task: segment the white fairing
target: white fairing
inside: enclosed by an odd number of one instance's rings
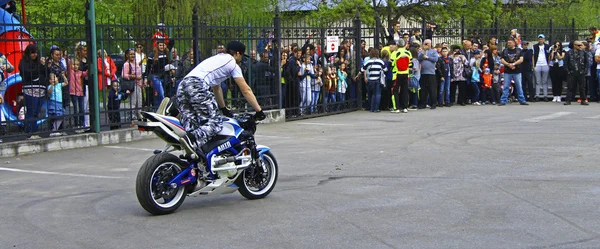
[[[234,136],[236,135],[235,132],[233,125],[227,122],[225,122],[224,121],[222,130],[219,133],[218,131],[218,135],[229,136]]]

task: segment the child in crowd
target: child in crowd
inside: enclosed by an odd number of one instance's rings
[[[328,69],[328,73],[326,79],[325,86],[324,101],[326,104],[331,103],[335,103],[336,101],[336,95],[338,79],[335,69],[333,66],[329,66]]]
[[[318,65],[317,64],[316,71],[316,79],[313,80],[312,89],[311,108],[311,112],[316,114],[317,110],[317,106],[320,95],[321,88],[323,87],[323,79],[322,68]]]
[[[177,69],[178,69],[175,65],[171,64],[167,64],[164,68],[165,72],[164,85],[163,87],[165,91],[165,96],[167,97],[171,97],[175,95],[178,84],[178,80],[176,76]]]
[[[48,91],[49,99],[47,103],[48,117],[49,115],[52,125],[52,133],[49,135],[52,137],[57,136],[68,135],[63,132],[59,132],[58,130],[61,125],[63,121],[64,110],[63,105],[62,92],[62,88],[68,85],[68,81],[65,80],[63,83],[60,83],[57,75],[51,72],[49,76],[49,80]]]
[[[12,107],[12,109],[13,113],[17,114],[17,119],[20,121],[24,120],[25,118],[26,109],[24,95],[20,93],[19,93],[16,100],[13,100]],[[18,123],[19,129],[19,131],[22,132],[24,131],[24,123],[20,122]]]
[[[346,70],[346,65],[345,63],[341,63],[337,72],[338,83],[337,87],[338,101],[341,102],[342,106],[344,105],[346,98],[346,91],[348,87],[347,78],[348,76]]]
[[[87,77],[87,71],[83,71],[79,70],[80,65],[80,61],[76,59],[72,65],[73,66],[68,67],[69,77],[69,92],[73,106],[73,113],[78,115],[75,118],[75,128],[84,128],[84,112],[85,114],[84,101],[85,94],[84,87],[84,77]],[[75,130],[79,133],[84,130]]]
[[[499,102],[501,95],[501,91],[500,86],[501,82],[501,78],[503,78],[500,71],[500,66],[499,64],[495,64],[493,74],[493,78],[492,91],[494,91],[496,97],[495,101],[498,102]]]
[[[113,81],[108,97],[108,101],[107,108],[109,112],[110,130],[117,129],[121,127],[121,122],[120,109],[121,101],[126,99],[130,93],[129,89],[124,93],[120,92],[119,85],[118,81]]]
[[[421,72],[420,71],[421,68],[420,63],[418,60],[418,53],[416,48],[411,48],[412,58],[412,67],[409,71],[409,83],[408,87],[409,93],[410,106],[407,110],[417,110],[419,101],[420,83]],[[396,109],[395,113],[399,113],[401,111]]]
[[[492,88],[493,82],[493,76],[489,68],[486,68],[483,75],[481,77],[483,82],[482,86],[483,94],[482,99],[484,103],[488,100],[492,103],[490,104],[496,105],[496,95],[493,90]]]
[[[471,58],[470,65],[472,69],[471,82],[470,88],[473,89],[473,93],[472,104],[478,106],[482,105],[479,99],[481,80],[481,76],[480,78],[481,73],[482,73],[480,64],[481,62],[481,52],[478,50],[473,51],[474,58]]]

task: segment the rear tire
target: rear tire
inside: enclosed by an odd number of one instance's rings
[[[182,204],[186,197],[185,188],[183,186],[173,189],[168,185],[169,181],[182,171],[188,167],[187,163],[181,160],[176,156],[169,153],[160,153],[147,159],[139,170],[136,181],[136,195],[141,206],[150,213],[156,215],[162,215],[172,213]]]
[[[239,188],[238,190],[240,194],[246,198],[251,200],[264,198],[274,189],[278,176],[278,164],[273,154],[269,151],[263,155],[263,162],[267,171],[266,173],[261,166],[253,166],[244,170],[241,176],[236,179],[235,183]]]

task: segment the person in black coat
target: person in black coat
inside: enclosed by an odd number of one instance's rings
[[[26,120],[26,133],[34,133],[38,131],[37,120],[40,115],[43,99],[46,95],[48,82],[47,77],[49,72],[47,68],[40,59],[38,47],[34,44],[29,44],[24,51],[24,55],[18,66],[22,80],[22,87],[27,109],[25,116]],[[40,137],[37,135],[31,135],[29,139],[36,139]]]
[[[269,51],[264,51],[261,55],[260,61],[259,61],[253,66],[254,84],[257,98],[261,106],[266,106],[274,104],[271,96],[275,91],[274,89],[276,85],[275,82],[276,70],[268,64],[269,58]]]

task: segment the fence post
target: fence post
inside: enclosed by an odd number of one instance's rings
[[[86,18],[86,24],[88,24],[88,44],[90,45],[90,49],[88,49],[89,66],[90,70],[88,70],[88,85],[91,86],[89,90],[90,95],[89,102],[89,109],[90,123],[92,130],[96,133],[100,133],[100,116],[98,87],[99,81],[98,83],[97,70],[97,57],[96,53],[97,49],[96,42],[96,34],[95,9],[94,0],[88,0],[86,4],[87,9]]]
[[[550,18],[549,23],[549,28],[550,32],[548,33],[550,33],[549,38],[550,43],[554,43],[555,41],[553,39],[553,31],[554,33],[553,26],[553,20],[554,19]]]
[[[461,19],[461,43],[464,39],[465,41],[465,20],[464,15]]]
[[[199,61],[199,41],[198,43],[199,37],[199,31],[198,8],[196,4],[193,9],[192,22],[192,26],[193,26],[192,30],[193,40],[193,52],[194,54],[193,59],[193,63],[194,65],[198,65]]]
[[[498,32],[499,26],[498,21],[498,17],[495,18],[494,27],[494,35],[497,39],[498,37]]]
[[[381,29],[380,24],[380,19],[379,15],[376,15],[375,20],[375,29],[374,38],[375,42],[374,47],[379,49],[380,43],[379,33]]]
[[[521,38],[522,41],[526,41],[527,31],[527,22],[528,21],[524,20],[523,25],[523,34]]]
[[[573,18],[572,21],[572,36],[571,41],[578,40],[578,35],[576,33],[575,22],[575,18]]]
[[[360,12],[357,8],[356,16],[354,21],[355,35],[355,41],[354,45],[355,51],[355,63],[354,61],[355,68],[354,72],[360,72],[362,62],[361,51],[362,53],[360,43],[362,39],[361,28],[361,21]],[[362,83],[358,81],[355,88],[356,90],[356,95],[357,99],[356,100],[357,108],[362,108]],[[353,76],[348,75],[352,78]]]
[[[423,39],[427,39],[426,34],[426,22],[425,18],[422,18],[421,29],[421,37],[423,37]]]
[[[275,53],[274,57],[275,57],[277,66],[276,71],[278,87],[277,86],[278,108],[283,110],[283,99],[282,86],[281,81],[282,83],[281,58],[280,60],[281,52],[281,47],[280,47],[282,43],[281,36],[280,10],[278,5],[275,8],[275,17],[273,21],[274,23],[274,37],[276,41],[275,44],[277,44],[275,47]]]

